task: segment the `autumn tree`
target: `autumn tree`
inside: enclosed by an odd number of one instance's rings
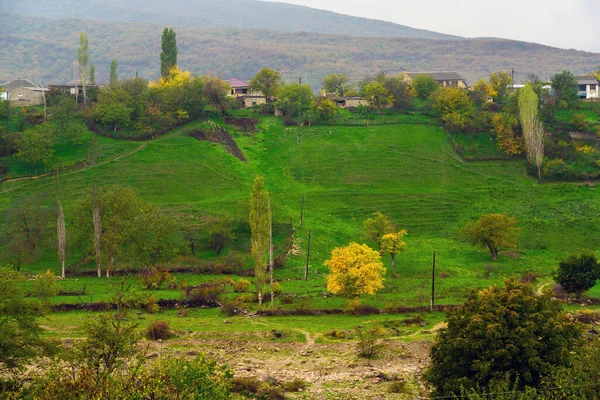
[[[369,102],[371,106],[375,108],[380,112],[382,108],[387,106],[391,104],[393,100],[392,96],[390,94],[386,88],[384,83],[380,82],[373,82],[366,85],[365,90],[365,97]]]
[[[556,97],[558,101],[564,101],[570,105],[577,99],[578,93],[578,86],[577,81],[575,77],[572,72],[568,71],[563,71],[557,74],[551,79],[552,83],[552,87],[554,91]]]
[[[484,79],[480,79],[472,85],[471,97],[473,98],[474,102],[480,105],[485,103],[489,97],[497,97],[497,94],[491,87]]]
[[[88,63],[89,59],[88,46],[88,38],[86,32],[80,32],[80,45],[78,49],[78,60],[80,80],[82,86],[83,92],[84,102],[84,106],[87,106],[87,93],[86,89],[88,81]]]
[[[374,212],[371,217],[366,219],[363,224],[364,237],[369,241],[373,243],[376,243],[378,250],[382,251],[383,238],[384,234],[393,233],[395,229],[394,224],[390,221],[389,217],[380,212]]]
[[[177,66],[177,58],[178,52],[176,40],[176,33],[170,28],[165,27],[162,34],[162,51],[160,55],[161,71],[161,76],[166,79],[170,72],[173,67]]]
[[[192,116],[195,117],[199,116],[205,104],[209,102],[220,111],[223,107],[228,108],[229,100],[225,92],[229,90],[228,84],[216,78],[205,77],[204,79],[193,75],[188,71],[183,71],[176,66],[169,71],[167,78],[161,77],[155,82],[150,82],[149,85],[152,91],[150,95],[160,100],[161,110],[168,113],[172,113],[175,118],[179,118]],[[224,101],[225,106],[221,105]]]
[[[573,254],[560,261],[558,269],[554,276],[555,281],[568,293],[574,293],[578,298],[584,292],[592,288],[600,277],[600,266],[594,253],[590,251],[584,251],[580,254]]]
[[[308,85],[304,85],[296,83],[282,85],[277,94],[278,99],[277,106],[287,115],[291,117],[297,117],[310,109],[314,101],[314,96],[312,90]]]
[[[466,131],[468,122],[472,119],[472,114],[474,106],[468,92],[463,89],[455,87],[446,87],[438,89],[432,96],[433,100],[432,104],[432,108],[439,113],[440,118],[444,124],[450,131],[457,132]]]
[[[524,150],[523,138],[518,129],[520,127],[519,122],[516,117],[509,113],[500,113],[492,115],[492,131],[496,136],[497,147],[506,153],[515,155],[522,154]]]
[[[439,332],[436,342],[431,351],[431,363],[424,376],[433,389],[432,397],[448,397],[461,396],[464,391],[476,390],[480,392],[494,393],[497,388],[507,387],[516,391],[542,387],[556,367],[569,367],[581,333],[576,325],[563,310],[559,302],[552,299],[549,292],[537,296],[530,285],[519,283],[514,277],[506,281],[503,287],[494,286],[480,291],[472,290],[466,302],[458,308],[448,311],[446,319],[448,326]]]
[[[314,111],[318,119],[324,121],[328,121],[332,119],[338,113],[338,108],[335,103],[331,100],[325,97],[319,97],[315,102],[313,106],[314,107]]]
[[[501,71],[497,72],[491,72],[489,79],[489,83],[491,90],[491,95],[496,94],[497,99],[503,99],[506,95],[509,86],[513,84],[511,74],[505,71]]]
[[[381,248],[381,252],[391,255],[391,268],[395,267],[395,256],[406,251],[406,243],[401,239],[407,234],[407,230],[401,230],[397,232],[386,233],[382,236],[381,241],[382,241]]]
[[[538,175],[538,179],[541,179],[541,174],[544,157],[544,137],[545,135],[542,123],[539,118],[538,111],[538,104],[539,100],[531,85],[527,84],[520,92],[518,102],[525,146],[529,163],[537,167]]]
[[[111,85],[115,85],[118,83],[118,79],[117,62],[114,58],[110,64],[110,74],[109,81]]]
[[[350,300],[357,299],[364,294],[372,295],[383,287],[384,276],[386,271],[381,261],[379,252],[372,249],[365,244],[361,245],[352,241],[348,246],[335,248],[332,252],[330,258],[323,263],[329,268],[329,273],[326,278],[327,280],[327,289],[333,293]]]
[[[272,97],[276,95],[281,85],[281,80],[279,72],[269,68],[262,68],[255,76],[255,77],[249,80],[250,88],[255,91],[260,92],[266,97],[267,101],[270,101]]]
[[[439,89],[439,85],[438,84],[433,77],[426,75],[418,75],[411,79],[410,85],[415,96],[422,99],[426,99],[430,97],[433,93]]]
[[[349,78],[347,74],[339,73],[329,73],[324,79],[322,83],[322,88],[326,94],[332,94],[338,97],[345,97],[346,93],[350,88],[349,82]]]
[[[517,222],[515,218],[507,216],[504,214],[486,214],[480,216],[478,220],[467,224],[461,231],[462,236],[470,243],[475,246],[481,246],[487,248],[490,252],[494,260],[498,260],[499,251],[504,248],[512,248],[516,247],[519,228],[516,227]]]
[[[271,219],[270,197],[268,191],[264,185],[264,178],[258,175],[255,179],[250,198],[250,207],[249,222],[251,230],[251,251],[254,262],[255,282],[258,297],[259,307],[262,307],[263,292],[267,277],[267,264],[266,257],[270,247]]]

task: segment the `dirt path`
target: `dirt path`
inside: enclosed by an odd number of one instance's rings
[[[553,282],[546,282],[539,286],[539,287],[536,292],[537,295],[539,296],[543,294],[544,289],[545,289],[549,286],[553,284]]]

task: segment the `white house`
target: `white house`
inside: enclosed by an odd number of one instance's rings
[[[593,76],[576,76],[578,87],[578,95],[580,98],[591,99],[596,99],[600,98],[599,87],[600,84],[597,79]]]

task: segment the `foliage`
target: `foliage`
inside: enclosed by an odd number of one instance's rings
[[[151,289],[155,290],[160,289],[163,283],[171,279],[171,274],[166,270],[161,270],[154,266],[151,268],[147,268],[143,269],[138,273],[138,277],[143,288],[148,290]]]
[[[519,283],[514,277],[506,281],[504,287],[493,286],[479,292],[473,290],[468,299],[462,306],[447,313],[448,328],[441,331],[431,352],[432,362],[424,376],[433,389],[433,396],[459,396],[462,390],[485,389],[507,382],[519,391],[529,387],[540,387],[549,373],[561,366],[568,367],[573,357],[570,353],[580,335],[579,329],[562,310],[559,302],[552,299],[549,293],[537,296],[530,285]]]
[[[491,85],[487,83],[484,79],[480,79],[472,85],[472,95],[474,100],[477,104],[481,105],[487,102],[488,97],[497,97],[497,92],[495,92]]]
[[[416,97],[423,99],[427,99],[435,92],[440,88],[438,84],[433,77],[426,75],[418,75],[411,79],[411,87],[413,92]]]
[[[390,221],[389,217],[385,215],[380,212],[374,212],[372,216],[364,221],[363,226],[364,236],[367,240],[376,244],[378,249],[382,251],[383,240],[383,236],[386,234],[391,233],[395,230],[394,224]]]
[[[461,232],[464,238],[474,246],[480,246],[488,248],[494,260],[498,259],[500,249],[505,248],[511,248],[516,246],[517,234],[519,230],[516,226],[517,222],[515,218],[507,216],[504,214],[488,214],[481,215],[477,221],[469,223],[463,228]]]
[[[383,82],[373,82],[365,85],[365,97],[369,102],[371,106],[376,108],[380,112],[381,108],[384,108],[392,103],[393,99],[385,86]]]
[[[378,252],[373,250],[368,246],[352,242],[348,246],[335,248],[332,252],[330,258],[323,263],[329,268],[329,273],[327,276],[327,289],[332,292],[348,299],[358,298],[362,294],[373,294],[383,287],[384,275],[386,270],[380,260],[380,256]]]
[[[158,100],[162,111],[170,113],[175,116],[184,111],[187,115],[198,116],[202,110],[204,104],[208,101],[216,108],[221,107],[221,103],[228,99],[223,100],[222,97],[228,93],[229,88],[222,82],[213,82],[211,77],[207,87],[207,78],[204,79],[191,75],[189,71],[182,71],[176,65],[169,70],[169,72],[166,77],[160,77],[157,82],[150,82],[149,86],[152,90],[152,97],[156,100]],[[218,91],[221,86],[221,92]]]
[[[578,298],[582,293],[592,288],[600,277],[600,268],[595,253],[588,251],[584,251],[579,254],[573,254],[560,261],[558,269],[554,276],[555,281],[568,293],[575,293]]]
[[[512,114],[506,113],[500,113],[492,116],[492,131],[496,136],[496,141],[498,148],[508,154],[518,155],[523,153],[524,147],[523,139],[518,132],[519,122]]]
[[[201,79],[204,84],[204,95],[208,103],[209,104],[224,115],[226,115],[228,109],[232,108],[232,98],[228,95],[231,89],[230,85],[226,82],[218,78],[209,76],[205,76]]]
[[[384,335],[385,331],[380,325],[374,325],[369,328],[361,327],[356,329],[358,356],[366,358],[373,358],[381,350],[382,346],[381,339]]]
[[[323,97],[319,97],[315,102],[313,106],[314,106],[314,110],[318,119],[324,121],[329,121],[334,118],[338,111],[338,108],[333,101],[327,98]]]
[[[206,219],[204,227],[205,231],[210,237],[210,243],[217,256],[221,254],[223,247],[229,244],[236,236],[234,230],[233,219],[228,216],[211,216]]]
[[[454,87],[448,87],[444,88],[440,88],[433,97],[432,108],[439,113],[442,117],[453,113],[457,113],[465,115],[472,111],[473,107],[473,104],[466,90]]]
[[[555,75],[552,79],[552,87],[556,96],[557,102],[564,101],[571,106],[577,98],[578,92],[578,88],[577,81],[575,77],[572,72],[568,71],[563,71]]]
[[[118,79],[117,60],[113,59],[110,64],[109,82],[111,85],[115,85],[118,83]]]
[[[406,82],[404,74],[400,74],[396,76],[386,77],[384,81],[385,86],[392,98],[392,106],[396,109],[400,110],[409,108],[411,104],[411,94],[410,89]]]
[[[7,369],[16,369],[23,366],[32,358],[44,355],[51,349],[50,343],[46,343],[41,336],[42,330],[35,319],[42,315],[42,310],[37,301],[26,299],[20,289],[20,282],[24,277],[17,272],[11,271],[8,267],[0,266],[0,324],[2,328],[0,332],[0,371]]]
[[[45,165],[50,161],[54,154],[54,139],[49,125],[43,124],[26,130],[17,138],[16,143],[17,157],[27,163],[33,166]]]
[[[406,243],[401,239],[407,234],[407,230],[399,230],[401,231],[388,233],[384,234],[381,238],[381,251],[384,253],[390,254],[392,262],[392,267],[395,267],[395,258],[396,254],[402,253],[406,251]]]
[[[323,80],[322,85],[322,89],[326,95],[330,94],[334,95],[338,97],[344,97],[351,88],[349,84],[349,78],[347,74],[339,73],[329,73]]]
[[[249,82],[251,89],[255,91],[260,92],[266,97],[268,102],[269,100],[276,95],[281,85],[281,80],[279,72],[269,68],[262,68]]]
[[[148,326],[146,330],[146,337],[151,340],[164,340],[169,338],[172,334],[168,323],[164,321],[154,320]]]
[[[87,98],[86,87],[89,79],[88,74],[88,65],[89,57],[88,48],[89,46],[87,34],[84,32],[80,32],[80,45],[77,52],[77,57],[79,72],[79,76],[80,80],[83,90],[84,104],[87,104]]]
[[[172,28],[167,28],[165,27],[162,34],[162,51],[160,55],[161,72],[161,76],[166,79],[170,73],[171,69],[177,65],[177,58],[178,52],[176,40],[176,34]]]
[[[55,275],[48,269],[44,274],[40,274],[36,275],[35,279],[32,283],[32,290],[31,292],[32,296],[42,298],[45,304],[49,304],[49,298],[54,296],[58,294],[61,290],[60,286],[56,280]]]
[[[500,71],[498,72],[492,72],[489,77],[490,93],[494,98],[503,99],[507,92],[508,86],[513,84],[511,74],[505,71]]]
[[[249,222],[251,230],[251,252],[254,263],[255,281],[255,285],[259,301],[259,306],[262,306],[262,296],[267,274],[266,267],[267,266],[266,257],[269,248],[272,219],[269,193],[264,184],[264,178],[260,176],[255,177],[250,199],[250,207]]]
[[[296,117],[310,109],[314,101],[314,97],[311,89],[308,85],[304,85],[297,83],[290,84],[286,84],[282,85],[277,93],[278,100],[277,105],[287,115],[291,117]]]
[[[239,293],[247,292],[251,284],[251,282],[245,279],[240,279],[234,283],[233,288],[234,292]]]
[[[578,113],[579,114],[574,114],[571,121],[574,127],[579,131],[586,131],[589,127],[589,125],[586,120],[586,116],[584,114]]]
[[[545,135],[543,127],[538,115],[538,104],[539,100],[531,85],[527,84],[521,91],[519,97],[519,108],[525,146],[529,163],[536,166],[538,171],[538,179],[541,179],[541,175],[544,156],[544,137]]]

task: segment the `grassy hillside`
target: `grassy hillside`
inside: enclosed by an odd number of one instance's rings
[[[262,117],[259,132],[252,136],[233,131],[236,141],[248,159],[245,163],[227,153],[220,145],[196,140],[184,134],[197,122],[150,142],[134,143],[101,138],[100,160],[93,168],[61,173],[61,191],[67,219],[72,205],[94,182],[101,186],[114,183],[133,186],[143,198],[190,222],[205,213],[235,216],[241,230],[237,251],[248,251],[245,223],[248,210],[248,199],[254,175],[262,174],[272,195],[275,222],[298,225],[302,192],[306,199],[304,227],[296,230],[296,236],[305,239],[309,228],[312,232],[311,280],[307,282],[292,280],[283,283],[284,291],[313,296],[318,303],[326,302],[330,306],[343,306],[342,298],[323,300],[319,294],[324,290],[324,262],[333,247],[361,240],[362,221],[375,211],[385,212],[402,228],[408,229],[408,253],[399,256],[396,269],[388,271],[387,289],[374,300],[381,306],[389,300],[413,305],[422,303],[422,285],[428,286],[432,251],[438,252],[438,271],[449,275],[438,283],[440,303],[459,303],[468,287],[485,287],[502,281],[505,276],[531,271],[548,280],[559,259],[568,253],[583,248],[600,249],[600,238],[595,233],[600,222],[599,205],[600,193],[596,187],[584,185],[554,184],[540,185],[525,175],[523,161],[463,162],[453,151],[445,132],[425,116],[406,116],[404,123],[380,126],[285,128],[279,119]],[[485,250],[474,248],[460,241],[458,231],[481,213],[504,212],[516,217],[522,230],[517,251],[502,255],[496,263]],[[53,177],[3,182],[0,186],[0,209],[8,207],[24,195],[51,195],[54,189]],[[302,276],[304,257],[289,259],[285,268],[277,272],[278,279],[294,279]],[[49,251],[39,262],[24,269],[30,272],[56,267],[54,252]],[[94,278],[85,278],[102,294],[107,290],[92,283]],[[175,292],[161,292],[161,296],[178,296]],[[297,145],[299,131],[302,139]]]
[[[454,41],[399,38],[367,38],[309,33],[285,33],[263,30],[255,30],[192,28],[176,28],[179,53],[178,60],[181,67],[198,74],[207,73],[227,79],[234,76],[244,80],[254,76],[259,69],[266,66],[281,70],[284,80],[295,81],[300,77],[306,78],[313,87],[319,88],[323,79],[329,72],[347,72],[354,84],[366,75],[384,71],[389,73],[424,70],[457,70],[471,83],[493,71],[514,69],[517,82],[525,78],[528,73],[536,73],[544,79],[567,68],[577,74],[593,71],[600,62],[600,55],[572,50],[563,50],[540,45],[513,41],[473,39]],[[115,58],[118,62],[120,77],[131,77],[137,73],[149,79],[155,79],[159,74],[159,57],[163,25],[112,23],[69,19],[61,20],[40,19],[10,14],[1,14],[0,23],[4,28],[0,36],[0,82],[19,77],[25,77],[44,84],[66,82],[72,79],[72,62],[76,60],[80,31],[88,32],[91,63],[95,64],[97,82],[108,81],[110,61]]]
[[[98,0],[84,1],[66,0],[51,3],[40,0],[23,0],[1,6],[3,11],[45,18],[82,18],[101,21],[138,22],[162,24],[173,26],[251,29],[267,29],[294,33],[299,31],[372,37],[401,37],[451,40],[459,37],[376,20],[354,17],[297,5],[251,0],[204,0],[200,3],[187,0],[172,0],[166,8],[165,2],[157,0]]]

